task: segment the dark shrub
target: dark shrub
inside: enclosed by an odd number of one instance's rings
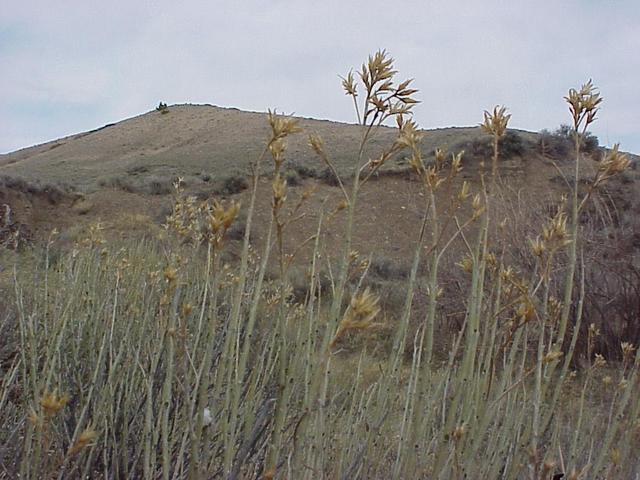
[[[410,271],[408,266],[386,258],[372,260],[370,267],[370,274],[383,280],[399,280],[408,278]]]
[[[330,186],[339,186],[339,181],[331,170],[331,169],[328,167],[321,171],[317,178],[324,183]]]
[[[245,190],[249,187],[249,183],[245,177],[240,175],[235,175],[228,177],[224,180],[220,194],[231,195],[239,193]]]
[[[153,218],[157,223],[162,224],[166,223],[167,219],[173,212],[173,205],[168,203],[161,206],[156,213]]]
[[[538,144],[539,152],[543,155],[556,159],[561,160],[573,155],[574,149],[574,143],[573,134],[570,126],[566,125],[562,125],[552,133],[547,130],[543,130],[539,133]],[[592,154],[598,151],[599,147],[599,141],[597,137],[590,132],[586,132],[582,142],[582,151],[588,154]]]
[[[244,237],[246,229],[246,218],[241,216],[242,217],[237,218],[227,231],[225,236],[229,239],[234,240],[242,240]]]
[[[171,180],[161,179],[153,179],[148,183],[147,190],[151,195],[165,195],[169,194],[173,192],[173,188]]]
[[[631,184],[635,182],[635,178],[634,175],[629,172],[624,172],[618,176],[619,182],[626,185]]]
[[[598,137],[590,132],[586,132],[586,133],[583,139],[582,148],[586,153],[594,153],[598,151],[599,147],[599,142]]]
[[[561,128],[552,133],[547,130],[543,130],[540,132],[538,141],[539,151],[542,155],[557,159],[563,159],[569,156],[573,150],[573,142],[570,137],[566,132],[563,132],[563,126]]]
[[[45,196],[50,204],[54,205],[59,203],[65,197],[65,193],[61,189],[54,185],[48,184],[42,186],[41,191]]]
[[[314,169],[297,161],[291,161],[288,166],[298,174],[301,179],[311,178],[315,178],[318,176],[318,172]]]
[[[301,184],[302,180],[299,174],[294,170],[288,170],[285,174],[285,178],[289,186],[297,186]]]
[[[459,142],[451,150],[455,152],[464,151],[464,159],[472,161],[482,161],[491,158],[492,152],[491,140],[487,137],[476,137],[471,140]],[[431,158],[435,158],[435,155],[432,151]]]
[[[54,184],[42,184],[39,180],[29,181],[19,177],[3,176],[0,180],[0,186],[4,186],[6,188],[33,195],[44,196],[50,204],[56,204],[67,198],[72,191],[72,188],[66,185]]]
[[[149,171],[149,167],[142,165],[138,165],[140,166],[135,166],[128,169],[127,172],[129,175],[133,175],[133,176],[146,173]]]
[[[515,131],[509,130],[499,142],[500,149],[500,153],[503,158],[510,158],[516,156],[522,156],[529,152],[534,146],[532,142],[523,138],[522,135]]]
[[[524,138],[518,131],[508,130],[503,138],[499,140],[500,154],[501,159],[508,159],[517,156],[522,156],[534,148],[533,142]],[[453,149],[454,152],[465,150],[465,158],[477,161],[486,160],[492,158],[493,154],[493,149],[491,137],[486,136],[473,138],[474,139],[456,144]]]
[[[159,102],[159,104],[156,108],[156,111],[161,112],[159,113],[163,114],[169,113],[169,110],[167,104],[162,102]]]

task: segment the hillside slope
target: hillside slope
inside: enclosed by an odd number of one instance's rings
[[[115,176],[142,169],[147,176],[173,177],[180,175],[195,175],[205,172],[213,177],[247,172],[247,166],[261,154],[268,131],[267,115],[205,105],[174,105],[166,115],[154,111],[91,131],[67,137],[0,156],[0,174],[21,176],[26,179],[70,184],[80,191],[93,191],[98,184]],[[356,125],[309,119],[300,119],[306,133],[315,132],[322,136],[332,160],[340,172],[348,171],[356,154],[362,130]],[[439,146],[449,146],[478,137],[481,133],[477,127],[449,128],[426,131],[423,143],[424,151],[428,152]],[[294,136],[290,141],[287,158],[304,165],[320,167],[320,162],[307,145],[307,138],[305,134]],[[390,128],[383,128],[377,133],[370,146],[370,152],[379,152],[380,148],[393,140],[396,132]]]
[[[239,229],[232,238],[241,239],[250,192],[246,188],[248,167],[263,151],[269,129],[266,115],[208,106],[172,106],[166,115],[155,111],[102,128],[0,156],[0,206],[11,215],[0,216],[0,287],[11,283],[11,268],[1,268],[15,262],[2,247],[49,242],[53,228],[60,232],[56,247],[74,246],[91,236],[91,226],[100,221],[107,239],[164,238],[162,226],[173,207],[171,183],[177,175],[185,178],[188,193],[203,199],[231,199],[242,203]],[[403,286],[419,234],[427,196],[401,156],[361,189],[354,217],[353,251],[372,259],[372,281],[390,315],[400,310],[403,300]],[[526,271],[532,267],[529,240],[539,235],[570,189],[575,171],[569,150],[562,156],[542,148],[535,133],[510,130],[502,146],[499,168],[499,200],[492,208],[493,218],[504,223],[499,245],[510,252],[506,262]],[[602,309],[602,324],[613,308],[613,297],[622,316],[630,311],[624,302],[635,294],[620,295],[619,287],[640,270],[640,170],[623,173],[594,194],[583,214],[584,239],[593,262],[588,297],[598,308],[608,302]],[[304,284],[305,267],[311,253],[309,239],[315,233],[321,216],[325,220],[322,241],[330,253],[322,263],[326,269],[342,243],[345,221],[341,191],[323,171],[327,167],[310,151],[305,133],[290,137],[287,155],[287,215],[296,222],[286,229],[284,251],[297,253],[292,276]],[[427,162],[435,146],[449,147],[452,151],[465,150],[462,171],[452,184],[436,193],[437,212],[452,233],[456,220],[471,217],[470,201],[454,211],[452,202],[464,181],[469,182],[471,197],[482,190],[482,160],[487,159],[487,137],[477,128],[449,128],[424,132],[423,149]],[[301,118],[304,131],[318,133],[324,138],[327,151],[341,173],[350,173],[362,132],[358,126]],[[267,175],[260,179],[251,241],[260,251],[272,214],[272,185]],[[455,299],[464,280],[458,264],[467,248],[459,238],[442,259],[443,288]],[[581,162],[582,189],[585,194],[601,155],[596,150]],[[373,156],[392,143],[397,132],[388,127],[378,131],[368,153]],[[422,291],[415,308],[423,310],[426,293]],[[473,222],[466,233],[474,239],[478,227]],[[589,315],[600,315],[600,310],[588,304]],[[442,307],[454,314],[456,302]],[[273,162],[266,157],[264,164],[266,171]],[[617,339],[611,348],[620,349]]]

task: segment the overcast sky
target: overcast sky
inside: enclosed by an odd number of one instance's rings
[[[149,111],[161,101],[168,103],[205,103],[258,111],[270,108],[303,116],[353,122],[354,114],[338,79],[376,50],[384,47],[394,56],[400,77],[414,77],[421,101],[414,116],[422,128],[474,125],[482,121],[482,111],[503,103],[512,112],[512,127],[536,131],[570,122],[563,95],[592,77],[605,99],[600,116],[593,130],[603,144],[621,143],[624,150],[640,153],[640,0],[433,1],[353,1],[313,0],[234,1],[38,0],[3,0],[0,10],[0,152],[6,152],[90,129]]]

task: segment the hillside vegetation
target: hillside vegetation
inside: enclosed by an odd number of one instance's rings
[[[587,134],[601,106],[601,95],[590,82],[567,93],[570,126],[557,134],[539,136],[507,129],[511,116],[504,106],[487,110],[480,128],[421,131],[410,118],[417,92],[409,81],[397,81],[391,57],[378,51],[354,74],[345,75],[342,86],[356,106],[357,126],[205,107],[160,105],[157,111],[94,132],[2,156],[0,174],[4,174],[1,202],[12,207],[3,218],[2,282],[4,303],[0,307],[0,474],[8,478],[344,478],[469,478],[542,479],[633,478],[640,473],[640,348],[637,177],[629,157],[617,150],[599,150]]]

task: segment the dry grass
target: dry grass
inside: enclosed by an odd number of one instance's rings
[[[635,451],[640,441],[639,352],[635,345],[621,344],[621,363],[612,364],[594,350],[601,332],[584,317],[590,244],[580,217],[609,181],[629,166],[616,149],[597,164],[591,182],[581,186],[581,139],[599,107],[599,95],[590,83],[569,93],[576,154],[568,201],[551,201],[550,211],[536,212],[506,200],[522,197],[502,178],[500,146],[510,117],[502,107],[486,114],[483,126],[492,142],[491,157],[473,170],[475,182],[466,182],[461,152],[423,154],[423,134],[410,119],[416,93],[408,81],[397,82],[392,59],[380,51],[366,61],[357,75],[347,74],[342,85],[355,104],[359,139],[349,165],[331,155],[330,142],[306,122],[269,113],[262,152],[257,152],[249,189],[236,200],[200,201],[176,182],[174,207],[166,223],[166,234],[146,241],[109,241],[97,224],[79,232],[72,250],[58,253],[55,236],[49,237],[43,253],[13,275],[13,306],[0,311],[1,354],[0,411],[0,476],[27,478],[511,478],[548,479],[560,471],[568,478],[633,478],[640,469]],[[410,266],[401,272],[404,295],[390,318],[370,277],[390,275],[383,262],[356,250],[360,221],[376,203],[374,183],[398,181],[376,175],[402,154],[412,171],[415,198],[398,213],[410,215]],[[288,183],[286,160],[293,146],[308,142],[319,163],[335,178],[335,187],[324,187],[331,197],[319,199],[304,183],[294,190]],[[438,354],[438,326],[446,322],[444,306],[459,312],[461,322],[443,360]],[[358,338],[384,331],[390,345],[383,356]],[[378,220],[369,245],[382,249],[391,224]],[[585,367],[574,373],[578,342],[587,326]],[[149,218],[129,215],[121,228],[147,230]],[[305,292],[295,295],[293,269],[304,265]],[[239,246],[230,237],[243,211],[245,227]],[[449,284],[452,263],[458,263],[457,292]],[[171,107],[161,122],[180,115],[180,107]],[[381,126],[385,122],[396,122],[393,130]]]

